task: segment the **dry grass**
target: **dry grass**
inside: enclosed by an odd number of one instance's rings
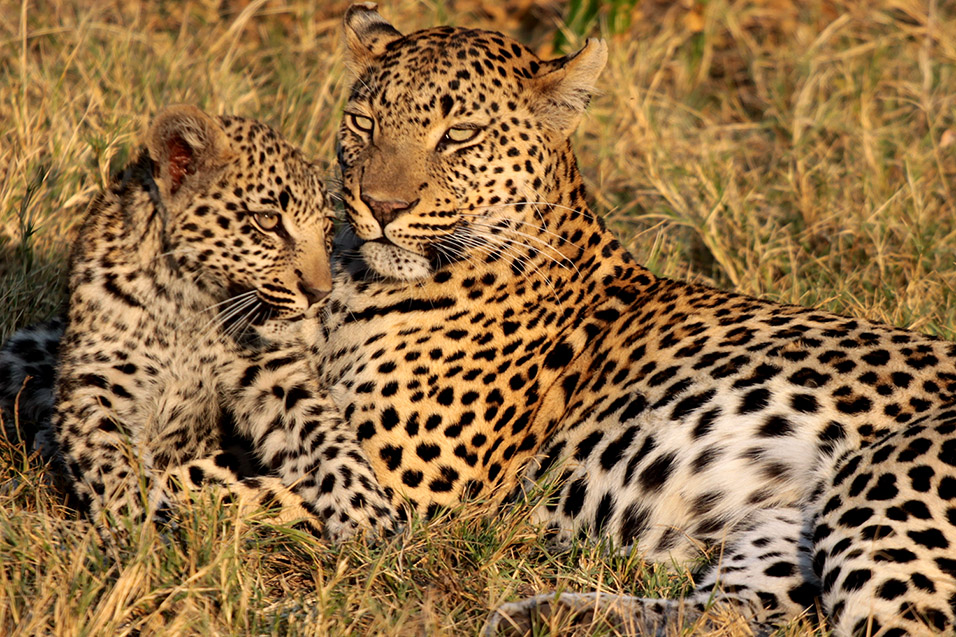
[[[576,146],[597,207],[643,262],[660,274],[692,278],[788,302],[800,302],[956,338],[956,208],[956,14],[951,3],[896,0],[877,2],[769,0],[711,0],[707,2],[646,0],[626,15],[603,13],[628,29],[610,35],[611,57],[590,115],[577,135]],[[467,634],[477,632],[489,608],[520,595],[552,589],[620,591],[645,595],[676,595],[691,584],[688,576],[644,564],[636,557],[607,557],[599,547],[578,546],[562,556],[548,553],[522,507],[496,520],[460,511],[372,547],[359,541],[335,548],[264,523],[236,524],[234,511],[207,498],[180,512],[179,525],[163,534],[143,527],[105,548],[44,489],[42,468],[14,448],[0,447],[0,634]],[[151,114],[168,102],[193,102],[210,111],[237,113],[270,121],[322,162],[333,158],[333,138],[346,81],[338,46],[338,23],[347,2],[252,1],[176,3],[0,0],[0,313],[0,340],[18,327],[54,314],[61,305],[64,258],[84,203],[130,153]],[[556,13],[539,0],[488,1],[389,3],[382,12],[405,31],[441,22],[505,29],[545,53],[553,49]],[[809,624],[790,628],[785,634],[809,635]],[[745,633],[728,621],[727,633]]]

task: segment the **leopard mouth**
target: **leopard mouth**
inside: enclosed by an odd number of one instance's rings
[[[374,251],[379,256],[386,253],[390,253],[394,259],[420,261],[428,264],[431,271],[436,272],[456,263],[468,260],[473,254],[466,246],[455,240],[448,241],[444,239],[454,236],[454,229],[446,235],[442,235],[437,237],[414,250],[400,245],[386,236],[380,236],[373,239],[362,240],[358,247],[359,257],[374,269],[380,270],[368,261]]]
[[[226,328],[244,321],[249,325],[259,326],[270,320],[285,320],[299,318],[320,302],[311,304],[308,308],[297,308],[291,300],[276,296],[267,291],[254,286],[245,286],[233,284],[227,288],[228,299],[235,299],[228,305],[224,303],[220,309],[221,324]]]
[[[425,254],[418,250],[414,250],[399,244],[386,236],[384,235],[373,239],[363,240],[360,247],[360,250],[366,246],[372,245],[379,246],[387,250],[393,250],[402,255],[413,255],[420,258],[430,258],[431,249],[426,248],[427,253]]]
[[[350,238],[342,247],[347,247],[345,259],[353,262],[363,270],[368,270],[388,279],[404,281],[420,280],[433,274],[455,261],[459,260],[460,256],[441,249],[432,242],[425,242],[417,249],[410,249],[399,244],[384,234],[376,237],[367,239],[360,237],[353,227]]]
[[[408,281],[421,279],[428,276],[434,271],[431,259],[418,253],[401,247],[390,241],[369,240],[361,244],[358,250],[361,259],[364,265],[382,276],[391,279]]]

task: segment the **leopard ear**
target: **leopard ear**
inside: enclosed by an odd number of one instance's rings
[[[542,62],[534,77],[532,87],[536,94],[532,101],[532,107],[545,125],[556,131],[569,135],[575,129],[595,90],[597,80],[607,61],[607,46],[604,40],[592,39],[588,40],[583,48],[575,53],[558,59]]]
[[[230,142],[221,123],[194,106],[188,105],[175,105],[166,108],[157,115],[147,134],[147,149],[154,163],[154,177],[163,196],[172,197],[186,185],[203,180],[211,171],[228,163],[233,156]]]
[[[384,52],[387,45],[404,36],[377,13],[377,5],[373,2],[365,2],[351,5],[346,12],[344,19],[344,25],[346,48],[346,64],[350,70],[358,76],[362,75],[369,66]]]

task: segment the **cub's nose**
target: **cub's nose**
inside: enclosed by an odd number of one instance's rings
[[[298,284],[299,291],[305,296],[310,306],[320,301],[329,295],[331,289],[319,289],[306,284],[300,281]]]
[[[379,222],[382,229],[401,214],[409,211],[418,203],[419,199],[411,202],[400,200],[381,201],[368,196],[362,195],[361,199],[369,208],[374,218]]]

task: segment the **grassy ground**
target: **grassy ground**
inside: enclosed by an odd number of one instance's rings
[[[381,11],[404,31],[442,22],[506,30],[546,54],[581,42],[580,37],[602,29],[612,49],[599,96],[575,141],[594,202],[638,257],[656,272],[956,337],[956,28],[956,13],[951,2],[814,0],[617,1],[554,37],[570,8],[533,0],[432,2],[405,0],[384,5]],[[253,520],[238,525],[236,512],[205,497],[180,513],[179,526],[159,536],[152,528],[137,529],[116,545],[100,546],[43,485],[43,468],[14,448],[0,445],[0,634],[469,634],[477,631],[490,608],[518,596],[551,589],[616,591],[646,595],[677,595],[692,582],[687,574],[645,564],[637,557],[607,557],[599,547],[580,546],[561,556],[547,552],[522,507],[499,519],[461,512],[407,529],[405,534],[371,547],[359,541],[338,548]],[[0,0],[0,284],[0,341],[17,328],[56,313],[62,301],[63,267],[71,232],[88,198],[129,155],[151,114],[166,103],[182,102],[268,120],[322,162],[333,158],[333,136],[346,83],[337,32],[347,2],[92,2]],[[812,634],[814,618],[786,633]],[[728,623],[727,633],[746,634]]]

